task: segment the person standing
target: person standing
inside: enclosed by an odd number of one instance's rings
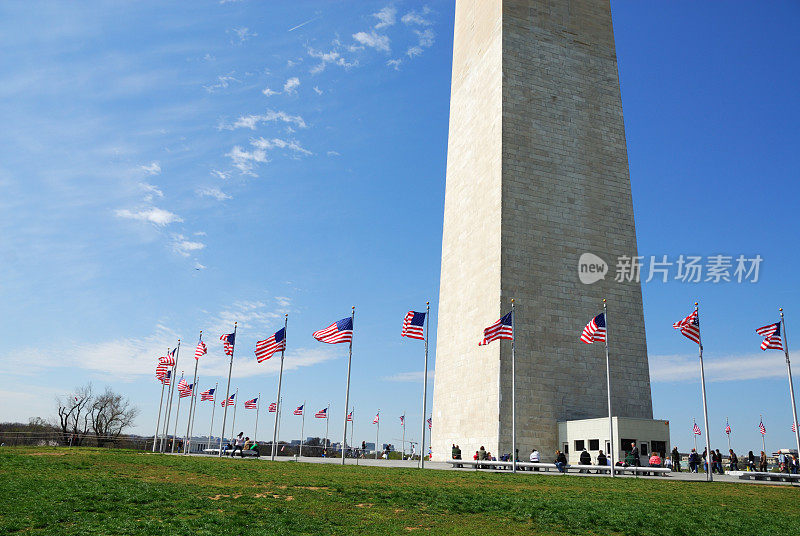
[[[729,469],[732,471],[738,471],[738,458],[737,456],[732,449],[729,449],[729,463],[730,461]]]
[[[760,457],[759,460],[759,471],[762,472],[766,472],[767,470],[767,459],[766,455],[764,451],[761,451]]]
[[[678,451],[677,447],[674,447],[671,454],[672,459],[673,471],[678,472],[682,471],[681,470],[680,459],[680,454]]]
[[[689,456],[689,461],[688,461],[691,474],[692,473],[697,473],[698,471],[699,459],[699,455],[693,447]]]
[[[747,463],[748,465],[748,471],[755,471],[755,457],[753,452],[752,450],[748,452],[748,459]]]
[[[636,467],[639,467],[641,463],[640,458],[639,450],[636,446],[635,442],[631,442],[631,450],[630,454],[632,458],[632,465]]]

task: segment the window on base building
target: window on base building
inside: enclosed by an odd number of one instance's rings
[[[599,439],[590,439],[588,443],[589,445],[588,450],[593,451],[598,451],[600,450],[600,446]]]
[[[585,445],[585,441],[583,440],[575,440],[574,443],[575,448],[575,452],[578,452],[583,450]]]

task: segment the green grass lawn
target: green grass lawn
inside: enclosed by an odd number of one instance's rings
[[[410,533],[475,535],[500,534],[608,534],[659,535],[670,534],[731,535],[800,534],[800,490],[787,486],[684,482],[667,480],[590,478],[384,468],[174,456],[136,452],[93,449],[20,449],[0,448],[0,534],[141,534],[166,535],[325,534],[401,534]]]

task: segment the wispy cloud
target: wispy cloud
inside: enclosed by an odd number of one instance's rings
[[[318,95],[322,95],[323,93],[323,92],[318,86],[314,86],[313,88],[314,92]]]
[[[321,61],[309,70],[313,74],[318,74],[324,71],[328,64],[339,66],[348,69],[358,65],[357,59],[349,62],[336,50],[332,50],[328,52],[322,52],[309,47],[307,50],[308,55]]]
[[[210,93],[214,93],[216,91],[220,89],[224,89],[229,87],[231,83],[240,83],[240,80],[231,75],[221,75],[217,77],[217,82],[213,84],[203,86],[203,88]]]
[[[435,34],[433,30],[429,28],[422,30],[414,30],[414,32],[418,38],[418,44],[409,48],[406,53],[409,58],[412,58],[421,54],[424,50],[424,48],[428,48],[432,46],[435,38]]]
[[[732,355],[716,357],[704,356],[704,367],[706,379],[711,382],[719,382],[777,378],[785,376],[785,369],[783,360],[775,359],[773,355],[763,354],[749,354],[747,355]],[[680,383],[697,381],[699,377],[699,363],[696,355],[650,355],[649,360],[651,381],[659,383]]]
[[[415,371],[411,372],[401,372],[390,376],[386,376],[381,378],[383,381],[398,382],[422,382],[424,375],[424,371]],[[428,370],[428,379],[433,381],[434,375],[434,370]]]
[[[382,51],[389,52],[390,50],[389,40],[388,36],[379,34],[373,30],[369,33],[363,32],[364,31],[353,34],[353,38],[358,42],[366,46]]]
[[[115,211],[116,216],[122,218],[149,222],[159,227],[163,227],[171,223],[184,221],[181,217],[169,211],[155,207],[150,207],[134,211],[126,209],[119,209]]]
[[[297,88],[300,84],[300,81],[298,77],[292,77],[287,80],[284,85],[283,91],[287,94],[291,94],[296,93]]]
[[[396,16],[397,10],[392,6],[386,6],[378,12],[373,14],[373,17],[377,18],[379,22],[373,27],[379,29],[389,27],[395,24],[396,20]]]
[[[159,188],[154,185],[147,183],[139,183],[140,188],[146,192],[145,198],[144,198],[146,202],[150,202],[156,197],[161,198],[165,197],[163,193]]]
[[[401,19],[402,22],[407,25],[412,25],[429,26],[433,24],[431,20],[424,17],[432,12],[429,7],[425,6],[420,13],[413,10],[405,14]]]
[[[214,169],[209,172],[214,176],[221,179],[226,180],[230,178],[230,173],[228,172]]]
[[[233,166],[239,170],[242,174],[257,177],[253,170],[258,163],[264,163],[268,162],[266,151],[262,149],[256,149],[252,151],[247,151],[237,144],[225,155],[231,159]]]
[[[197,241],[187,240],[185,236],[181,234],[177,234],[173,236],[172,248],[174,252],[184,257],[188,257],[192,255],[192,253],[202,250],[207,246],[203,243]]]
[[[204,187],[196,190],[196,193],[200,196],[211,197],[219,201],[223,201],[225,200],[232,199],[232,197],[222,191],[217,187]]]
[[[158,162],[152,162],[151,164],[145,165],[140,166],[145,173],[149,175],[157,175],[161,173],[161,168]]]
[[[403,62],[404,61],[400,58],[396,58],[398,59],[391,59],[386,62],[387,65],[394,68],[394,69],[398,71],[400,70],[400,66]]]
[[[326,154],[331,157],[338,156],[340,156],[340,153],[336,152],[338,151],[328,150]]]
[[[258,34],[250,31],[248,27],[242,27],[238,28],[233,28],[227,32],[233,35],[231,42],[235,44],[241,44],[250,39],[257,36]]]
[[[306,124],[302,117],[298,115],[291,115],[281,111],[267,110],[266,114],[255,114],[240,116],[233,124],[227,125],[223,123],[218,126],[219,130],[234,130],[240,128],[248,128],[254,131],[260,123],[281,121],[282,122],[292,124],[300,128],[306,128]]]
[[[311,155],[312,153],[301,146],[297,140],[285,140],[276,138],[270,139],[261,138],[251,140],[252,145],[257,148],[267,150],[275,148],[288,149],[293,152],[305,155]]]

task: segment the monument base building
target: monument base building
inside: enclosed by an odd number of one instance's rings
[[[604,345],[580,343],[579,336],[585,324],[602,311],[602,299],[607,298],[613,415],[620,419],[652,419],[652,405],[640,283],[636,280],[615,281],[614,270],[620,260],[638,256],[617,63],[609,0],[456,0],[439,308],[433,403],[432,447],[435,459],[449,458],[451,445],[458,444],[466,457],[482,446],[497,456],[512,451],[511,341],[501,341],[478,347],[484,329],[510,310],[512,297],[516,306],[516,438],[521,456],[535,447],[549,460],[560,446],[559,422],[608,417]],[[610,267],[610,274],[588,285],[579,280],[579,258],[586,252],[597,256]]]

